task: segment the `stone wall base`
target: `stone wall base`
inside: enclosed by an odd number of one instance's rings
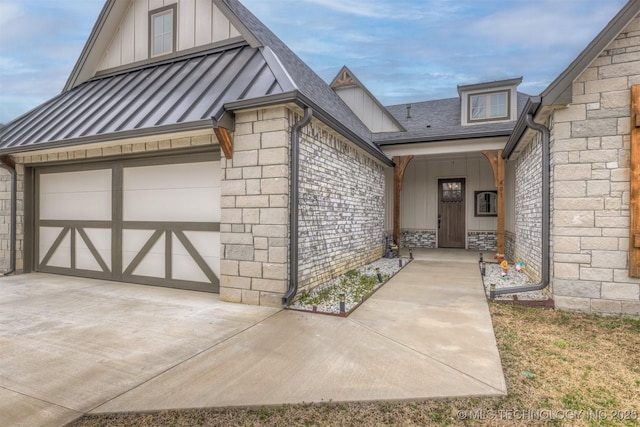
[[[469,250],[496,251],[497,245],[497,233],[492,231],[469,231],[467,235],[467,246]]]
[[[426,248],[428,249],[437,248],[436,230],[403,230],[401,233],[401,243],[402,247],[415,248]]]

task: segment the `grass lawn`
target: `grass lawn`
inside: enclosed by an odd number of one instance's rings
[[[84,417],[69,425],[76,427],[87,426],[370,426],[395,425],[399,426],[428,425],[440,426],[475,425],[511,426],[515,425],[640,426],[640,321],[616,318],[602,318],[593,316],[495,304],[490,307],[509,392],[506,397],[457,399],[411,402],[290,405],[249,409],[205,409],[168,411],[140,414],[115,414]]]

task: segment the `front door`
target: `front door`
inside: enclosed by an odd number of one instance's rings
[[[442,179],[438,181],[439,195],[438,228],[438,246],[441,248],[465,248],[465,178],[457,179]]]

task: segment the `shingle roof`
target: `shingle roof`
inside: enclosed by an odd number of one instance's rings
[[[301,93],[332,117],[335,121],[340,123],[369,145],[375,151],[380,152],[377,147],[371,140],[372,135],[367,127],[321,77],[320,77],[259,20],[237,0],[222,0],[261,44],[272,49],[282,63]]]
[[[224,51],[211,51],[190,57],[93,79],[69,91],[65,92],[10,123],[0,131],[0,149],[47,144],[47,148],[58,142],[67,144],[71,142],[81,143],[83,139],[90,138],[93,143],[102,136],[109,139],[126,136],[133,131],[146,130],[159,133],[184,126],[190,129],[213,127],[211,117],[218,113],[226,102],[274,94],[292,90],[291,83],[277,78],[261,51],[243,44]]]
[[[512,131],[516,121],[491,123],[463,126],[461,122],[461,98],[448,98],[411,104],[411,119],[407,120],[407,104],[395,105],[386,108],[408,132],[380,133],[374,135],[374,141],[380,145],[387,145],[417,142],[423,142],[473,138],[489,136],[508,136]],[[529,96],[518,92],[518,115],[521,112]]]

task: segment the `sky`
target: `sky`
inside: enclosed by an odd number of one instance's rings
[[[327,82],[331,82],[343,65],[347,65],[364,85],[386,106],[457,96],[457,86],[520,77],[524,79],[518,90],[534,96],[542,92],[598,34],[625,4],[627,0],[240,0]],[[6,123],[60,93],[79,56],[105,0],[0,0],[0,123]]]

